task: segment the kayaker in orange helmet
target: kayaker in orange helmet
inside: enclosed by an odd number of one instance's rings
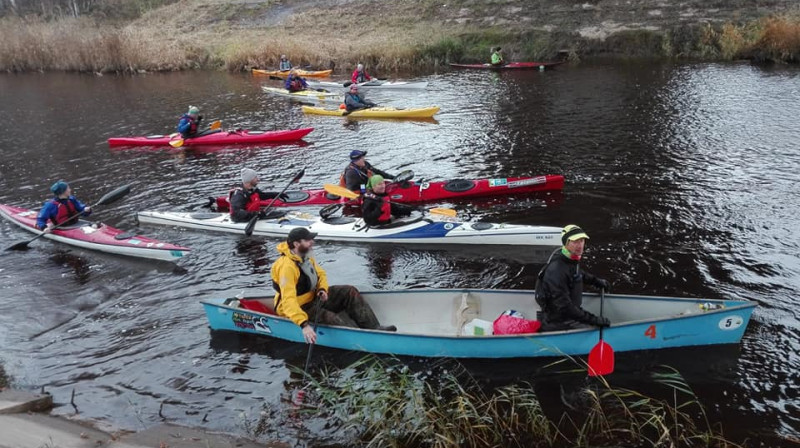
[[[177,133],[178,131],[184,139],[192,136],[196,136],[197,133],[203,118],[199,113],[199,108],[195,106],[189,106],[188,112],[181,116],[177,129]]]
[[[50,189],[54,196],[54,198],[45,202],[37,217],[36,228],[43,230],[48,233],[57,225],[65,224],[70,225],[78,222],[80,216],[88,216],[91,212],[91,207],[85,205],[72,196],[72,192],[70,187],[65,180],[60,180],[53,184]]]
[[[291,70],[284,84],[286,89],[290,92],[297,92],[305,90],[309,87],[305,79],[299,76],[295,70]]]
[[[364,193],[366,190],[366,185],[369,180],[374,174],[378,174],[387,179],[394,179],[394,176],[372,166],[365,158],[367,151],[357,150],[353,150],[350,154],[350,162],[340,177],[340,186],[343,186],[352,191]],[[364,190],[362,192],[362,185]]]
[[[370,177],[367,186],[367,193],[364,195],[362,207],[362,216],[366,224],[370,226],[376,226],[390,223],[394,218],[409,216],[414,209],[414,207],[388,202],[386,190],[387,183],[383,176],[377,174]]]
[[[287,71],[292,69],[292,65],[285,54],[280,55],[279,71]]]
[[[356,110],[371,108],[376,106],[377,104],[368,100],[362,95],[359,92],[359,87],[355,84],[351,84],[349,90],[345,95],[344,103],[346,110],[346,114]]]
[[[265,218],[265,213],[260,210],[262,200],[270,200],[276,197],[281,198],[277,192],[264,192],[257,188],[259,181],[258,175],[255,170],[248,168],[241,169],[241,183],[229,192],[229,207],[231,219],[235,222],[247,222],[254,217]],[[284,194],[283,199],[287,198]]]
[[[542,311],[539,319],[542,323],[541,331],[556,331],[599,326],[606,327],[610,325],[609,319],[598,316],[582,308],[583,283],[587,283],[605,291],[609,290],[610,284],[607,280],[596,277],[588,272],[580,269],[579,263],[583,254],[588,235],[577,225],[568,225],[562,229],[561,238],[563,246],[552,254],[546,265],[539,272],[535,289],[535,299]]]
[[[276,294],[274,300],[276,313],[280,316],[286,317],[301,327],[304,340],[311,344],[316,343],[317,334],[311,323],[315,322],[331,325],[387,331],[397,331],[395,326],[381,326],[372,309],[362,296],[357,288],[350,285],[335,285],[329,287],[326,273],[317,263],[311,255],[316,234],[303,227],[297,227],[290,231],[286,241],[276,246],[280,255],[271,268],[271,277]]]
[[[502,50],[501,47],[497,47],[492,49],[491,61],[491,65],[496,66],[500,66],[505,65],[505,62],[502,54]]]
[[[368,75],[364,68],[363,64],[359,63],[356,68],[351,77],[351,83],[363,83],[372,80],[372,76]]]

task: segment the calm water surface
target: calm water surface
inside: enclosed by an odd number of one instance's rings
[[[18,386],[49,389],[58,403],[67,404],[74,389],[81,416],[136,430],[160,422],[159,406],[168,420],[193,426],[207,414],[208,428],[243,434],[241,413],[256,415],[264,402],[277,406],[290,378],[288,366],[303,364],[305,346],[209,333],[199,299],[241,291],[270,292],[269,267],[276,257],[274,240],[136,225],[133,216],[138,209],[197,209],[207,197],[226,193],[242,166],[257,168],[265,186],[279,188],[301,167],[308,168],[300,187],[314,187],[336,180],[352,148],[367,149],[372,163],[391,172],[409,168],[425,179],[471,178],[560,173],[567,178],[564,194],[455,205],[478,219],[549,225],[579,224],[592,236],[585,266],[594,273],[612,280],[614,292],[752,299],[760,303],[741,346],[619,354],[613,384],[648,388],[641,378],[659,364],[669,364],[682,371],[730,438],[760,440],[768,447],[800,434],[800,300],[800,229],[795,218],[800,207],[800,127],[800,69],[760,68],[747,65],[588,64],[541,73],[454,72],[430,77],[425,93],[371,93],[373,100],[399,106],[441,105],[435,122],[349,121],[337,118],[304,116],[297,105],[263,95],[258,87],[267,80],[221,73],[187,73],[130,77],[63,75],[0,76],[2,139],[0,143],[0,202],[38,208],[55,178],[69,179],[80,198],[90,203],[119,184],[131,183],[134,191],[123,200],[95,211],[96,220],[194,248],[194,254],[176,266],[120,258],[39,240],[29,252],[0,252],[0,358]],[[334,282],[378,289],[428,287],[532,288],[540,264],[522,260],[518,249],[485,255],[474,251],[447,251],[322,243],[316,255]],[[187,104],[200,105],[207,121],[220,118],[227,127],[276,129],[314,126],[304,144],[222,151],[110,150],[104,140],[111,136],[169,133]],[[541,362],[518,360],[465,363],[472,374],[496,384],[531,379]],[[0,226],[4,246],[30,236],[5,221]],[[317,354],[333,362],[357,359],[360,355],[320,349]],[[68,404],[55,412],[73,414]]]

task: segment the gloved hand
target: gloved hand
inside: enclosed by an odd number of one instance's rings
[[[610,283],[608,280],[604,279],[597,279],[597,286],[607,292],[610,290]]]
[[[610,321],[608,318],[604,317],[596,316],[592,316],[592,318],[590,324],[599,327],[609,327],[610,325]]]
[[[84,213],[91,213],[91,210],[92,212],[91,206],[85,206],[84,211]]]

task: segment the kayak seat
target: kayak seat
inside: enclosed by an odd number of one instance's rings
[[[296,203],[306,201],[310,196],[309,192],[298,190],[293,191],[288,191],[284,193],[285,199],[283,199],[283,202],[288,203]]]
[[[443,188],[448,191],[453,192],[464,192],[470,190],[475,187],[475,182],[471,180],[461,179],[454,179],[446,182]]]
[[[341,199],[341,197],[330,193],[326,193],[325,198],[330,200],[337,201]]]
[[[485,222],[478,222],[471,224],[471,228],[479,231],[491,229],[493,226],[493,224]]]
[[[321,220],[326,224],[335,225],[341,225],[348,224],[352,223],[356,221],[356,219],[351,217],[346,217],[339,216]]]
[[[190,218],[200,220],[213,219],[218,218],[223,214],[219,213],[200,212],[196,213],[190,213]]]
[[[122,240],[129,239],[137,235],[134,234],[129,232],[124,232],[114,236],[114,239],[118,240]]]

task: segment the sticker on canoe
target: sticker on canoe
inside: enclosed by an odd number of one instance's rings
[[[505,186],[508,184],[507,179],[503,178],[501,179],[489,179],[489,187],[498,187]]]
[[[173,256],[177,258],[181,258],[183,256],[183,252],[181,251],[175,250],[171,250],[170,253]]]
[[[739,328],[743,324],[743,320],[741,316],[735,315],[731,315],[733,316],[728,316],[724,317],[720,320],[718,325],[721,330],[733,330]]]
[[[143,241],[133,238],[132,238],[127,241],[129,244],[136,245],[140,244]]]
[[[420,191],[425,190],[423,189],[427,189],[430,187],[430,183],[428,182],[422,182],[419,187]]]
[[[525,186],[541,184],[546,183],[546,177],[540,176],[535,178],[520,180],[507,183],[508,188],[516,188]]]
[[[454,224],[450,223],[445,223],[443,227],[444,227],[445,230],[452,230],[454,228]]]
[[[272,332],[268,324],[268,319],[263,317],[255,321],[255,330],[261,332],[269,334],[273,333]]]
[[[232,321],[237,328],[248,329],[270,334],[273,333],[272,332],[268,324],[268,318],[260,317],[245,313],[239,312],[234,312],[232,315]]]

